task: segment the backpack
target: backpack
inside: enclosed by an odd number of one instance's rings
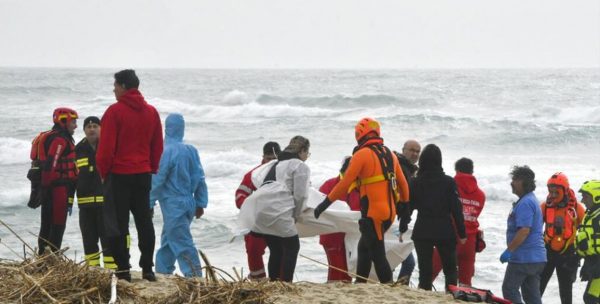
[[[470,287],[461,287],[453,285],[449,285],[448,290],[452,295],[454,299],[463,301],[468,302],[491,303],[504,304],[510,304],[511,301],[492,295],[494,294],[489,290],[487,290]]]
[[[42,132],[35,137],[32,142],[32,146],[30,154],[31,163],[31,167],[28,171],[27,176],[31,183],[30,197],[27,205],[29,208],[36,209],[41,205],[44,198],[44,191],[42,188],[42,184],[41,179],[43,167],[47,158],[47,145],[51,142],[47,140],[52,138],[59,133],[53,129],[48,131]]]

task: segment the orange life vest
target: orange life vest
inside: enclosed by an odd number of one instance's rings
[[[570,188],[569,193],[565,193],[566,197],[568,194],[568,201],[564,204],[554,204],[550,205],[545,202],[542,205],[545,225],[544,238],[545,243],[550,245],[552,250],[562,253],[566,251],[568,247],[574,245],[575,233],[577,229],[578,222],[580,221],[579,216],[577,202],[574,194]]]

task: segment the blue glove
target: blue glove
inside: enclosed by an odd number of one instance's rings
[[[69,216],[73,215],[72,214],[72,205],[71,205],[67,207],[67,211]]]
[[[505,263],[509,261],[511,258],[512,253],[507,249],[501,254],[500,258],[500,262],[503,263]]]

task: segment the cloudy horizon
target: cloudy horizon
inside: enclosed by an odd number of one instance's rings
[[[0,0],[0,67],[182,68],[231,69],[464,69],[491,68],[600,68],[600,1],[485,1],[463,0],[447,2],[427,1],[416,2],[400,1],[256,1],[193,1],[189,0],[165,1],[87,1],[61,0],[49,2],[35,1]]]

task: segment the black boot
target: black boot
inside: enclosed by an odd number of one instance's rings
[[[151,282],[153,282],[157,281],[156,277],[154,272],[150,269],[151,270],[144,270],[142,273],[142,278]]]
[[[116,272],[116,277],[119,279],[125,280],[131,283],[132,280],[131,275],[129,271],[119,271],[121,272]]]

